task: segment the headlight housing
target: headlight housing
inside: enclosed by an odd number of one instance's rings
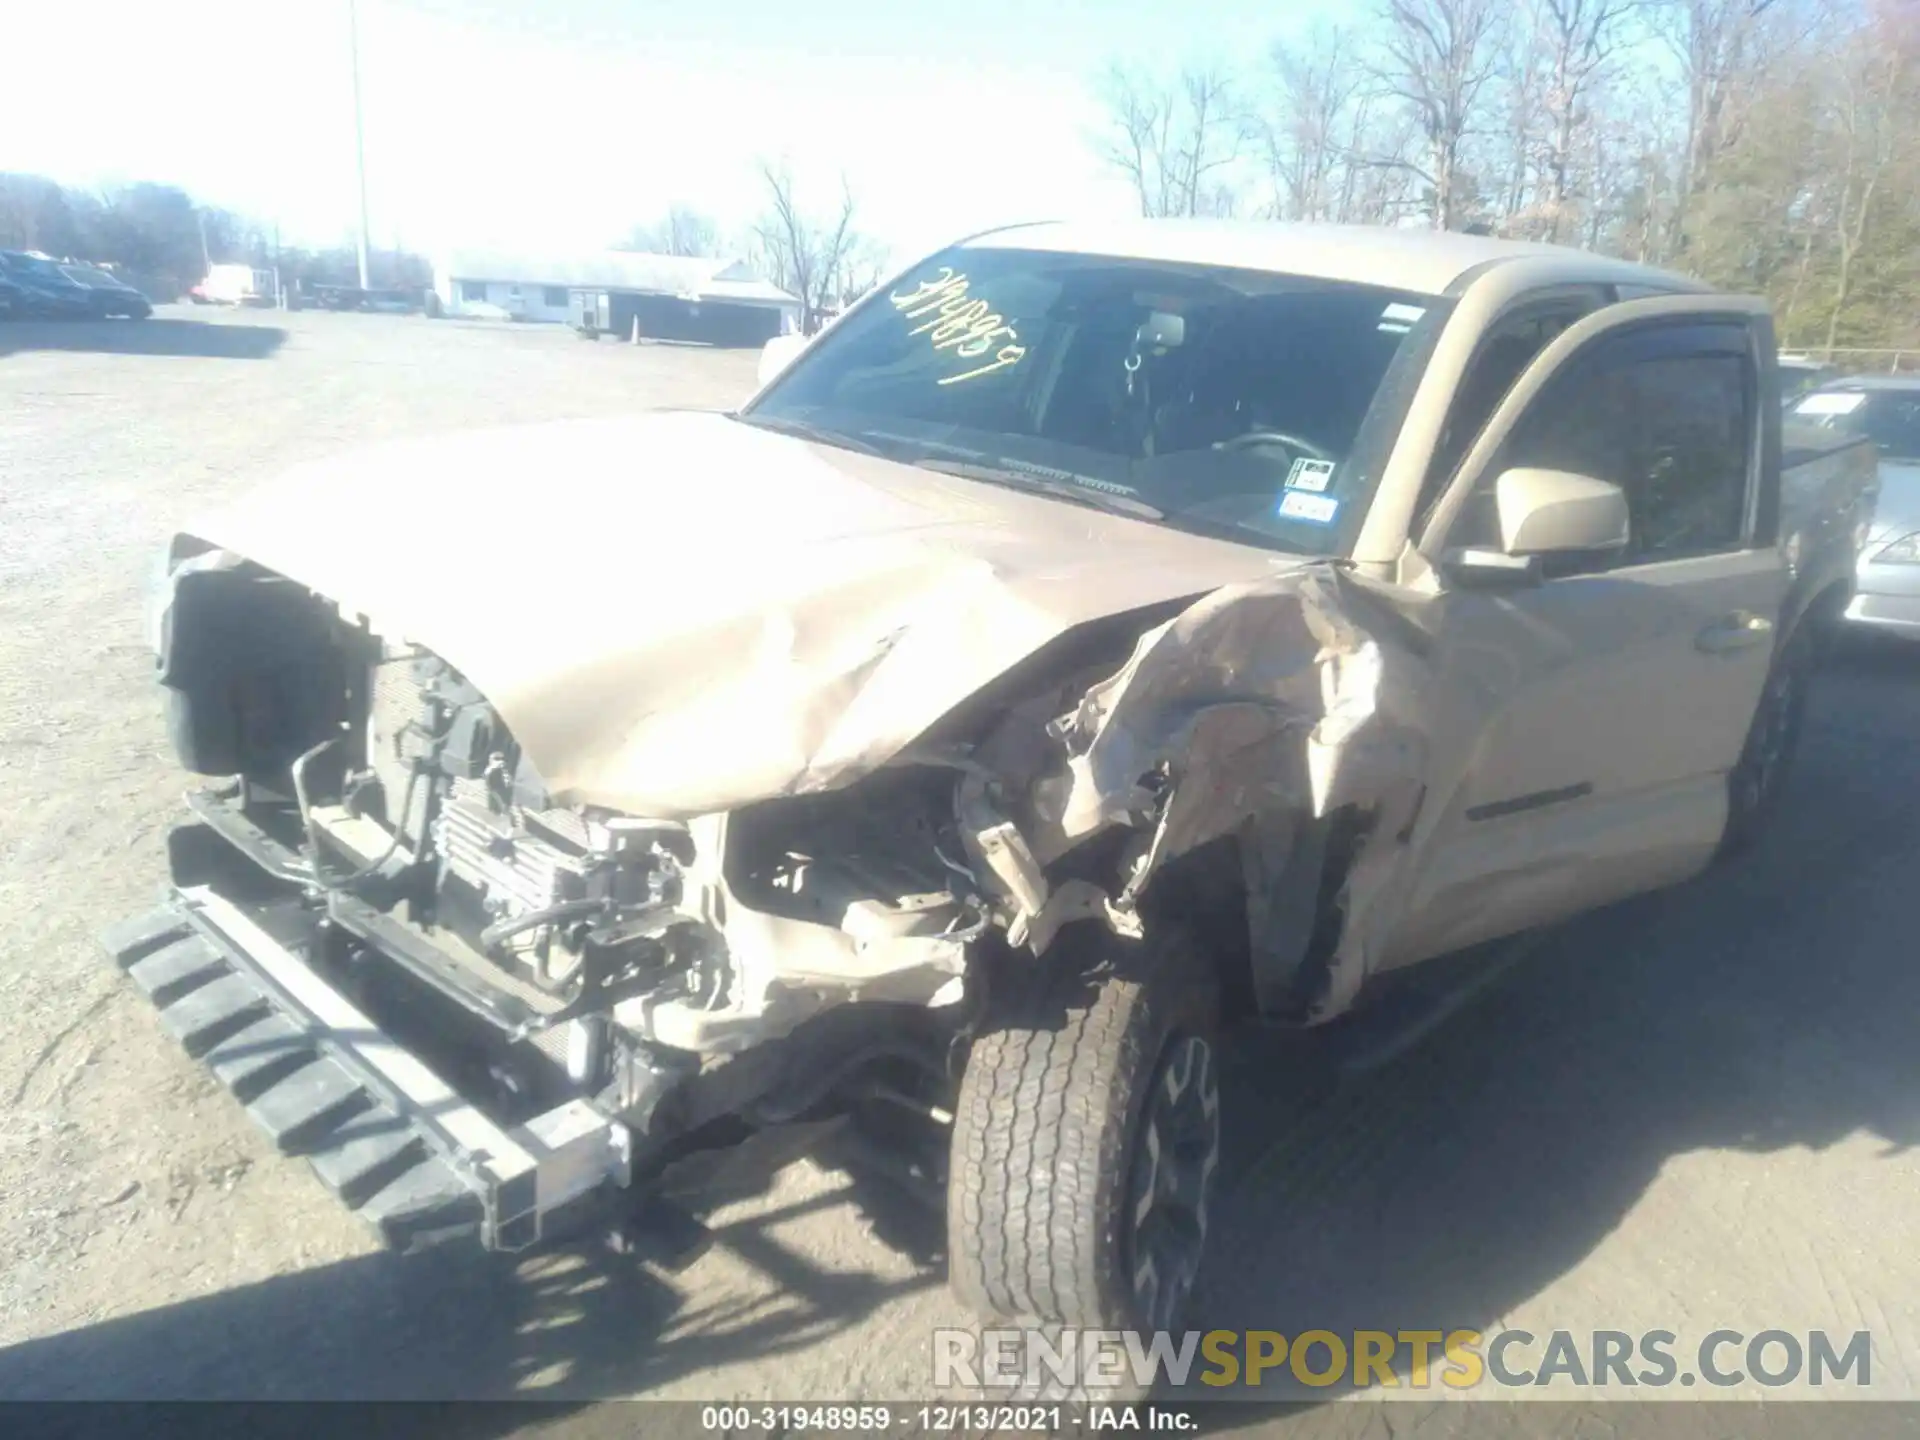
[[[213,548],[198,548],[182,554],[181,545],[177,542],[162,553],[155,567],[146,605],[145,619],[148,643],[152,654],[157,658],[162,657],[166,647],[166,619],[179,581],[187,575],[201,570],[232,570],[245,563],[244,558],[232,552]]]
[[[1873,557],[1874,563],[1909,564],[1920,565],[1920,531],[1914,531],[1893,540],[1880,549]]]

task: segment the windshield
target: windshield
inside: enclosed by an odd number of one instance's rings
[[[1824,390],[1805,396],[1792,408],[1793,421],[1871,440],[1883,457],[1907,460],[1920,459],[1920,385],[1913,389],[1863,390]]]
[[[1398,357],[1416,369],[1445,302],[1395,290],[1264,273],[1073,254],[963,247],[938,255],[862,307],[800,358],[739,418],[906,461],[1114,508],[1162,523],[1296,552],[1339,554],[1357,525],[1378,470],[1362,438],[1405,386],[1386,383]]]
[[[15,252],[6,257],[7,265],[15,274],[67,283],[67,278],[54,262],[39,257]]]

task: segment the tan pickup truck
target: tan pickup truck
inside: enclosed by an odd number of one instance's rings
[[[400,1246],[465,1234],[508,1251],[607,1226],[668,1262],[697,1248],[702,1176],[831,1130],[946,1188],[952,1281],[982,1312],[1091,1326],[1170,1326],[1198,1269],[1221,1140],[1216,1033],[1258,1018],[1276,1046],[1378,994],[1422,961],[1691,876],[1756,833],[1790,762],[1820,628],[1844,607],[1876,463],[1870,446],[1813,436],[1785,470],[1773,333],[1764,307],[1671,275],[1565,250],[1406,230],[1144,223],[1016,226],[973,237],[905,270],[810,341],[774,341],[759,392],[736,413],[660,413],[408,443],[301,470],[173,539],[153,619],[174,744],[184,768],[214,778],[173,840],[170,900],[110,934],[112,955],[274,1140]]]

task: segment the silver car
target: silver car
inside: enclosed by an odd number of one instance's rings
[[[1880,453],[1879,494],[1858,562],[1855,594],[1845,613],[1849,622],[1920,641],[1920,375],[1867,375],[1836,380],[1801,397],[1788,412],[1789,446],[1794,445],[1792,434],[1806,427],[1871,438]]]

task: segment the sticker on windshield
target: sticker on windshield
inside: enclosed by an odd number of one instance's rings
[[[1843,415],[1850,414],[1864,403],[1866,397],[1863,392],[1830,392],[1814,394],[1803,398],[1795,408],[1795,415]]]
[[[923,321],[909,330],[910,335],[926,335],[932,348],[969,361],[994,353],[989,362],[937,380],[943,386],[962,382],[1017,364],[1028,351],[1018,343],[1018,332],[985,300],[971,296],[969,276],[950,267],[944,267],[910,291],[890,293],[889,300],[906,319]]]
[[[1301,457],[1293,462],[1284,483],[1286,489],[1318,493],[1323,492],[1328,488],[1335,466],[1334,461]]]
[[[1382,332],[1400,334],[1408,333],[1414,324],[1424,317],[1426,311],[1425,307],[1401,303],[1391,303],[1384,308],[1377,327]]]
[[[1331,497],[1291,488],[1283,494],[1278,507],[1279,516],[1319,524],[1331,524],[1338,513],[1341,502]]]

